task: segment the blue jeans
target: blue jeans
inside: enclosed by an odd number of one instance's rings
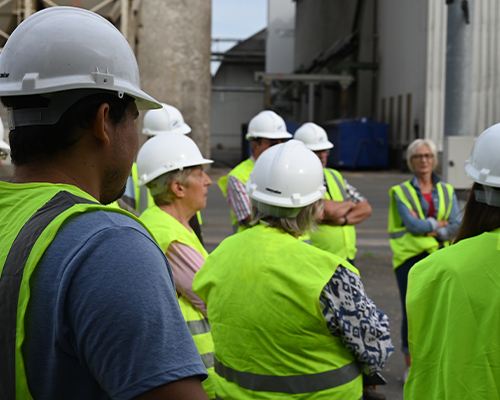
[[[407,319],[406,306],[405,302],[407,290],[408,279],[408,275],[410,270],[413,266],[415,264],[429,255],[430,253],[424,252],[407,260],[395,270],[397,282],[398,284],[402,306],[402,325],[401,329],[402,341],[402,350],[404,354],[409,354],[408,335],[408,324]]]

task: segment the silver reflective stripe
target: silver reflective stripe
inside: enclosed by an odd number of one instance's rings
[[[15,351],[16,341],[17,307],[21,283],[25,266],[34,245],[42,233],[56,217],[77,203],[95,203],[86,199],[73,195],[68,192],[62,191],[57,194],[34,214],[30,218],[21,229],[14,241],[8,254],[0,278],[0,335],[0,400],[16,399],[15,384]]]
[[[137,201],[139,200],[139,213],[143,212],[148,208],[149,204],[148,188],[145,185],[140,188],[140,197]]]
[[[389,233],[389,238],[392,239],[397,239],[403,237],[407,232],[408,234],[407,230],[403,230],[405,231],[400,231],[392,233]]]
[[[347,194],[341,181],[340,181],[335,173],[329,169],[328,170],[328,171],[332,176],[335,180],[337,185],[338,186],[341,193],[342,197],[344,201],[347,199]]]
[[[214,353],[212,352],[209,353],[201,354],[201,357],[206,369],[213,368],[214,366]]]
[[[419,208],[418,208],[410,191],[406,185],[404,184],[400,184],[399,186],[401,187],[406,198],[411,204],[414,211],[418,213]]]
[[[202,320],[200,320],[188,321],[187,324],[192,336],[203,334],[210,332],[210,325],[207,318]]]
[[[440,185],[442,189],[444,198],[444,216],[446,216],[448,211],[448,208],[451,202],[451,200],[446,185],[441,182],[439,182],[438,185]]]
[[[228,381],[232,382],[245,389],[255,391],[274,392],[281,393],[298,394],[311,393],[338,387],[347,383],[357,378],[360,374],[359,367],[353,362],[340,368],[333,370],[315,374],[299,375],[283,376],[263,375],[237,371],[223,365],[220,361],[215,358],[215,370],[217,374]]]

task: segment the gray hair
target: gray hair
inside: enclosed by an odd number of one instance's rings
[[[407,160],[407,164],[410,170],[410,171],[414,171],[411,163],[412,158],[415,154],[418,149],[426,144],[428,146],[432,154],[434,159],[433,170],[437,167],[438,162],[437,155],[437,149],[435,144],[432,140],[428,139],[416,139],[408,146],[406,154]]]
[[[157,206],[166,205],[172,204],[176,197],[171,187],[172,183],[175,181],[179,181],[184,187],[189,187],[189,177],[191,173],[195,167],[188,167],[181,170],[176,170],[163,175],[157,178],[151,182],[147,184],[148,188],[154,184],[156,187],[155,180],[164,180],[166,174],[167,176],[164,184],[164,188],[163,192],[152,196],[154,201]]]
[[[323,206],[323,202],[319,200],[302,208],[296,217],[274,217],[260,211],[254,206],[253,209],[253,219],[251,223],[252,226],[257,224],[261,220],[270,226],[277,228],[289,234],[296,236],[303,236],[308,232],[317,230],[317,222],[315,217],[318,212]]]

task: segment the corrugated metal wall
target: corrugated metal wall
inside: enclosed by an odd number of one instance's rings
[[[500,2],[496,0],[475,0],[473,26],[473,55],[472,87],[471,126],[471,135],[477,136],[488,127],[500,121],[500,41],[499,37],[500,27]],[[427,45],[426,110],[425,129],[425,137],[430,138],[437,143],[439,150],[442,150],[444,131],[445,70],[446,46],[447,9],[443,0],[429,0],[429,27]]]

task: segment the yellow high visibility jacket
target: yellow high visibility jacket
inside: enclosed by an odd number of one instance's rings
[[[33,400],[28,387],[23,355],[21,351],[25,336],[25,316],[30,296],[30,279],[36,268],[39,261],[65,221],[74,215],[96,210],[112,211],[125,214],[137,221],[135,217],[125,211],[101,205],[87,193],[72,185],[40,183],[15,184],[0,182],[1,195],[0,200],[0,208],[2,212],[2,224],[6,229],[0,237],[0,318],[2,322],[0,332],[0,399]]]
[[[224,400],[263,399],[332,399],[359,400],[362,396],[362,382],[361,375],[352,353],[343,346],[341,339],[333,336],[328,329],[319,306],[319,296],[339,264],[358,274],[356,269],[345,260],[304,243],[277,229],[261,224],[225,239],[208,258],[203,268],[196,274],[192,288],[207,303],[215,350],[216,394]]]
[[[354,260],[357,251],[356,246],[356,233],[354,225],[337,226],[333,226],[325,224],[321,224],[316,232],[308,234],[312,245],[336,255],[344,259]],[[347,197],[344,179],[338,171],[325,168],[324,173],[328,189],[325,194],[324,199],[338,201],[346,201]]]
[[[408,292],[406,299],[409,333],[409,347],[412,360],[409,376],[404,389],[405,400],[457,400],[500,399],[500,312],[500,298],[499,294],[500,280],[500,228],[471,238],[462,240],[427,257],[413,266],[409,274]]]
[[[396,196],[410,209],[416,212],[420,219],[425,219],[419,199],[416,191],[408,180],[399,185],[394,186],[389,190],[390,202],[388,228],[391,248],[393,252],[393,268],[395,269],[401,265],[407,260],[415,256],[424,252],[432,253],[439,249],[439,243],[433,236],[418,235],[414,235],[407,231],[398,212],[396,202]],[[451,211],[453,199],[453,189],[451,185],[439,181],[436,185],[439,198],[439,202],[436,220],[448,220]],[[443,246],[448,246],[449,242],[445,242]]]
[[[159,246],[165,253],[173,240],[197,250],[206,260],[208,254],[202,245],[194,232],[187,229],[178,221],[155,205],[145,210],[140,216],[140,220],[148,227]],[[179,303],[182,313],[206,368],[209,376],[202,384],[209,398],[215,399],[214,376],[214,347],[209,322],[201,312],[187,299],[183,295],[179,299]]]

